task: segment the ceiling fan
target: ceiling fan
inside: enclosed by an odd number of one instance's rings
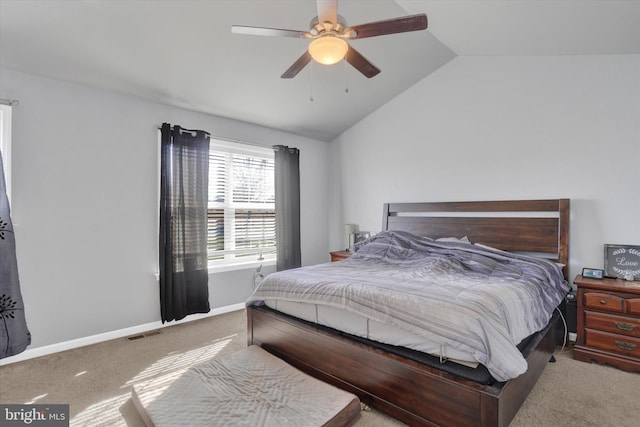
[[[334,64],[344,59],[355,68],[368,78],[374,77],[381,71],[345,41],[390,34],[422,30],[427,28],[427,14],[420,14],[367,23],[353,26],[347,26],[346,20],[337,13],[337,0],[317,0],[317,7],[318,15],[311,20],[309,31],[292,30],[249,26],[233,25],[231,29],[233,33],[253,35],[290,37],[312,39],[306,51],[282,74],[281,78],[293,78],[312,60],[327,65]]]

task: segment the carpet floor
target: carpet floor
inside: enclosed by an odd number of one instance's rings
[[[7,365],[0,367],[0,403],[70,404],[71,426],[119,426],[142,427],[143,422],[131,402],[131,388],[133,384],[165,374],[185,370],[199,362],[243,349],[247,346],[246,331],[246,312],[242,310],[169,327],[140,336],[118,339]],[[550,363],[512,422],[510,427],[585,426],[637,427],[640,423],[640,407],[637,400],[640,395],[640,375],[621,371],[611,367],[579,362],[572,359],[570,347],[556,352],[557,363]],[[383,427],[405,425],[374,410],[361,412],[355,427]]]

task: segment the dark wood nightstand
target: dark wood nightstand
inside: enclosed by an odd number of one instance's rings
[[[578,275],[573,282],[578,287],[577,302],[577,340],[573,351],[574,359],[589,362],[594,361],[611,365],[624,370],[640,372],[640,281],[627,281],[620,279],[592,279]]]
[[[353,252],[344,250],[345,251],[334,251],[330,252],[331,260],[331,262],[334,262],[343,260],[348,258],[353,254],[351,253]]]

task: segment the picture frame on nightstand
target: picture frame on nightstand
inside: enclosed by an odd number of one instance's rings
[[[361,242],[370,238],[371,237],[371,233],[367,231],[358,231],[360,232],[356,232],[354,236],[354,244],[357,243]]]
[[[640,246],[632,245],[604,244],[604,269],[606,277],[617,278],[622,278],[628,280],[640,280]]]
[[[583,268],[582,271],[582,276],[584,277],[596,279],[603,279],[604,277],[604,270],[600,269],[590,268]]]

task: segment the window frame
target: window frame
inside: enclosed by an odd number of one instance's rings
[[[275,212],[275,202],[266,205],[262,203],[243,203],[233,202],[231,186],[226,186],[225,202],[209,202],[208,209],[224,209],[224,244],[226,248],[229,242],[232,247],[235,243],[235,210],[254,209],[258,210],[265,209]],[[263,265],[276,265],[276,249],[272,252],[263,253],[262,259],[257,258],[236,258],[236,253],[233,253],[234,249],[228,249],[222,260],[208,260],[209,271],[215,272],[228,271],[256,267]],[[211,137],[210,142],[210,151],[216,151],[267,159],[273,162],[275,157],[273,150],[269,147]],[[227,174],[231,173],[230,166],[232,162],[229,157],[227,165]],[[214,179],[210,175],[209,180]]]
[[[11,203],[11,136],[12,114],[12,105],[0,104],[0,151],[2,154],[4,172],[5,176],[6,192],[9,203]]]

